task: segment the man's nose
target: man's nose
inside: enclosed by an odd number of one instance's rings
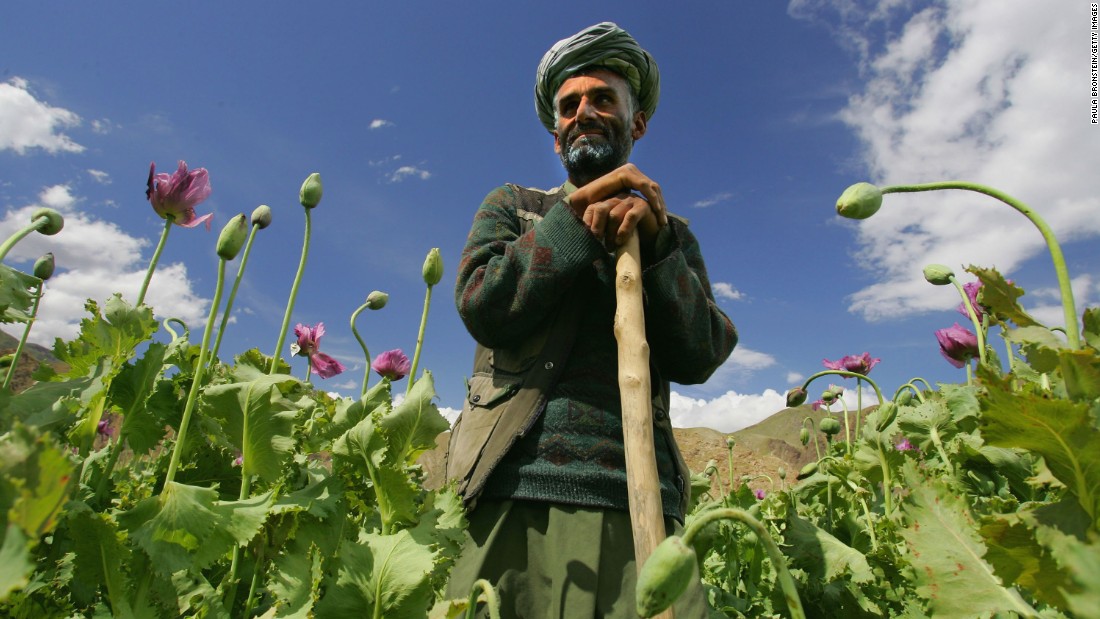
[[[583,97],[579,100],[576,116],[578,120],[581,120],[598,118],[597,110],[588,97]]]

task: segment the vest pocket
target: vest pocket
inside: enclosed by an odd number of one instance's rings
[[[461,491],[467,482],[487,443],[490,435],[507,408],[513,396],[519,391],[521,384],[520,377],[505,376],[477,373],[470,379],[467,397],[463,409],[452,431],[449,443],[447,461],[447,479],[458,480]]]

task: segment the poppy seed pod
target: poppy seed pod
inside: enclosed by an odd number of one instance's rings
[[[429,252],[423,265],[422,272],[424,282],[429,286],[434,286],[442,279],[443,271],[443,264],[439,248],[432,248]]]
[[[820,464],[816,461],[808,464],[803,467],[800,471],[797,477],[798,480],[801,480],[811,476],[817,472]]]
[[[323,189],[320,174],[315,172],[309,175],[302,184],[300,191],[300,203],[307,208],[313,208],[318,205],[322,197]]]
[[[33,269],[33,275],[41,280],[45,281],[51,278],[55,268],[55,259],[52,252],[44,255],[35,262]]]
[[[368,294],[366,301],[366,305],[369,309],[374,310],[382,309],[388,303],[388,294],[375,290]]]
[[[840,424],[838,420],[832,417],[825,417],[819,422],[818,426],[821,431],[828,436],[832,436],[836,434],[840,431]]]
[[[45,217],[47,221],[38,224],[38,231],[44,235],[53,235],[58,233],[64,226],[64,220],[62,215],[54,209],[42,207],[35,210],[32,214],[31,221],[35,222],[41,217]]]
[[[810,439],[810,433],[808,429],[803,426],[800,430],[799,439],[802,445],[805,446],[807,445]]]
[[[864,182],[851,185],[843,192],[836,204],[837,213],[844,217],[854,219],[865,219],[875,214],[881,206],[882,200],[882,192],[877,186]]]
[[[924,278],[930,283],[938,286],[950,284],[952,279],[955,275],[949,267],[941,264],[931,264],[924,267],[923,272]]]
[[[806,390],[800,387],[796,387],[789,390],[786,395],[786,406],[792,408],[797,407],[805,402],[807,398],[807,394]]]
[[[234,259],[246,240],[248,232],[248,225],[246,216],[242,213],[232,218],[223,228],[219,236],[216,247],[217,254],[221,259],[229,261]]]
[[[651,617],[670,607],[673,603],[685,590],[695,575],[696,559],[695,551],[686,545],[680,536],[673,535],[662,541],[653,551],[642,567],[638,576],[636,594],[636,611],[642,617]]]
[[[260,205],[251,213],[251,224],[258,227],[258,229],[264,229],[270,225],[272,218],[272,213],[271,208],[267,205]]]
[[[913,390],[910,388],[905,388],[899,393],[895,399],[895,403],[900,406],[905,406],[910,404],[913,398]]]
[[[885,431],[888,426],[896,419],[898,411],[897,405],[893,402],[885,402],[878,408],[879,420],[876,426],[876,431],[881,432]]]

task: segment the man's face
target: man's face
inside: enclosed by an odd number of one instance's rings
[[[644,113],[633,109],[628,82],[618,74],[603,68],[588,73],[568,78],[559,89],[555,99],[556,124],[555,149],[570,177],[575,183],[584,184],[617,168],[627,162],[634,142],[645,134],[646,125]]]

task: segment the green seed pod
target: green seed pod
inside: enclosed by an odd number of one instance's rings
[[[38,224],[38,231],[44,235],[52,235],[56,234],[63,228],[64,222],[63,216],[57,211],[53,209],[43,207],[35,210],[32,214],[31,219],[32,223],[37,221],[41,217],[45,217],[46,221]]]
[[[736,439],[733,435],[729,435],[726,440],[727,448],[729,449],[733,449],[736,444]]]
[[[840,424],[838,420],[832,417],[824,417],[818,424],[819,429],[825,434],[829,436],[837,434],[840,430]]]
[[[271,208],[267,205],[260,205],[251,213],[251,224],[255,226],[259,229],[264,229],[270,225],[272,218],[272,213]]]
[[[854,219],[865,219],[875,214],[881,206],[882,200],[882,191],[877,187],[869,183],[862,182],[851,185],[843,192],[836,204],[837,213],[844,217]]]
[[[803,446],[807,445],[810,439],[810,433],[808,429],[803,426],[800,431],[799,438],[800,441]]]
[[[0,369],[5,369],[10,367],[13,362],[15,358],[14,352],[1,356],[0,357]]]
[[[439,248],[432,248],[429,252],[423,265],[422,272],[424,282],[429,286],[434,286],[441,280],[443,273],[443,264]]]
[[[230,261],[234,259],[247,239],[248,231],[248,220],[243,213],[232,218],[224,227],[219,236],[216,247],[217,254],[222,260]]]
[[[780,466],[777,470],[778,475],[781,480],[785,480],[785,479],[787,475],[787,470],[785,466]]]
[[[374,310],[382,309],[388,303],[388,294],[376,290],[367,295],[366,304],[369,309]]]
[[[951,284],[951,281],[955,274],[949,267],[941,264],[931,264],[924,267],[923,272],[924,278],[931,284],[939,286]]]
[[[695,576],[696,560],[695,552],[684,543],[682,538],[674,535],[667,538],[656,547],[639,572],[636,589],[636,610],[639,616],[646,618],[651,617],[670,607],[685,590]]]
[[[898,409],[897,405],[893,402],[885,402],[878,409],[879,420],[876,426],[876,430],[879,432],[883,432],[895,419],[897,415]]]
[[[819,465],[817,461],[806,464],[800,471],[796,479],[801,480],[811,476],[817,472]]]
[[[786,395],[786,405],[790,408],[798,407],[805,402],[807,398],[807,391],[801,387],[797,387],[789,390]]]
[[[39,258],[34,264],[33,271],[34,276],[44,281],[49,280],[54,272],[55,268],[55,259],[53,253],[51,252]]]
[[[913,392],[912,388],[907,387],[900,392],[895,398],[895,403],[899,406],[906,406],[910,404],[913,398]]]
[[[315,172],[309,175],[302,184],[300,191],[300,203],[307,208],[313,208],[318,205],[322,197],[323,189],[320,174]]]

